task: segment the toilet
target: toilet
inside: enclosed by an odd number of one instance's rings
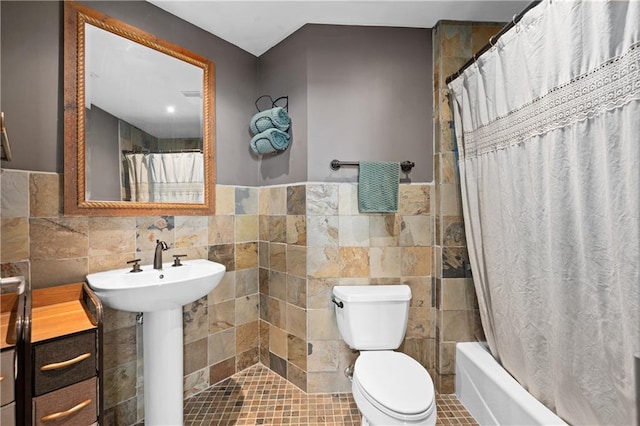
[[[333,286],[332,299],[335,305],[338,328],[343,339],[352,349],[359,350],[360,354],[353,367],[352,390],[355,401],[362,415],[362,425],[382,426],[393,425],[435,425],[437,415],[433,382],[425,368],[419,363],[405,354],[395,351],[403,341],[407,326],[411,289],[406,285],[369,285],[365,286]]]

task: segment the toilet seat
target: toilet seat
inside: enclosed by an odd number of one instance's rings
[[[353,383],[368,402],[387,415],[402,421],[413,422],[419,421],[429,416],[435,409],[435,402],[433,382],[427,371],[417,361],[403,353],[390,351],[363,351],[356,361],[354,370]]]

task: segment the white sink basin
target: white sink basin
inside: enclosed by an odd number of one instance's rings
[[[100,299],[104,305],[114,309],[135,312],[152,312],[177,308],[192,302],[206,295],[219,284],[225,272],[225,266],[221,264],[202,259],[182,261],[183,266],[173,267],[171,263],[165,263],[162,270],[154,270],[152,265],[141,266],[142,272],[130,272],[131,268],[125,268],[86,275],[89,285]]]

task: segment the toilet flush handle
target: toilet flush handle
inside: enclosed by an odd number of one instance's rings
[[[332,297],[332,301],[337,307],[342,308],[344,307],[344,305],[342,301],[338,302]]]
[[[347,378],[351,381],[353,380],[353,378],[354,370],[355,366],[353,362],[352,364],[345,368],[344,373]]]

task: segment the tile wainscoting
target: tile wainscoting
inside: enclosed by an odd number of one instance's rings
[[[340,339],[330,298],[331,287],[338,284],[363,285],[408,282],[413,291],[407,335],[401,350],[416,358],[433,373],[435,362],[435,309],[432,305],[432,247],[434,220],[431,209],[434,186],[426,184],[401,185],[398,214],[359,214],[357,207],[357,186],[352,183],[308,183],[257,188],[217,185],[216,216],[100,217],[76,217],[62,215],[60,174],[6,170],[1,171],[2,198],[1,263],[3,276],[25,275],[34,289],[84,280],[87,273],[125,267],[127,261],[140,256],[143,264],[151,263],[156,239],[164,240],[171,247],[164,260],[172,254],[186,254],[191,258],[205,258],[225,264],[228,271],[220,285],[206,297],[184,307],[185,398],[195,394],[259,362],[308,393],[348,392],[349,384],[342,371],[356,356]],[[134,314],[106,309],[105,328],[105,396],[107,421],[131,425],[143,417],[141,329]]]

